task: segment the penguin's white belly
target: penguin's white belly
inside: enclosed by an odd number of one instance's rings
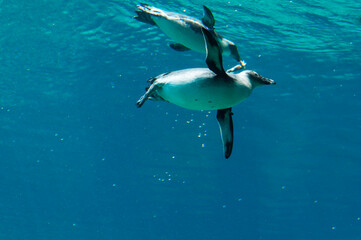
[[[171,38],[178,43],[180,43],[189,48],[196,51],[201,52],[205,52],[205,46],[203,36],[199,28],[199,32],[194,31],[190,26],[190,25],[183,21],[179,19],[173,18],[166,18],[157,16],[153,16],[152,18],[158,26],[167,36]]]
[[[157,94],[167,101],[184,108],[195,110],[207,110],[224,109],[229,108],[239,103],[245,99],[250,95],[251,91],[250,87],[235,83],[235,81],[231,79],[223,79],[217,76],[208,69],[188,69],[184,70],[173,72],[161,79],[159,79],[163,85],[157,90]]]

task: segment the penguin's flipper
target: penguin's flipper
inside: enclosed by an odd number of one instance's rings
[[[186,51],[191,50],[191,49],[179,43],[172,43],[168,45],[173,49],[177,51]]]
[[[214,31],[210,31],[202,27],[202,31],[206,47],[206,62],[208,66],[208,68],[216,74],[219,75],[226,75],[226,73],[223,67],[222,62],[222,53],[218,42],[214,33]]]
[[[139,10],[136,11],[137,15],[138,16],[134,16],[133,18],[141,22],[146,23],[152,25],[156,25],[156,24],[151,17],[151,16],[148,12]]]
[[[233,122],[232,117],[233,113],[231,112],[232,108],[229,108],[225,109],[219,109],[217,112],[217,118],[219,126],[223,144],[223,148],[226,160],[227,159],[231,156],[233,145]]]
[[[152,18],[152,16],[163,16],[163,12],[162,10],[148,5],[143,3],[140,3],[142,4],[135,6],[139,9],[135,11],[137,14],[138,15],[133,17],[133,18],[141,22],[146,23],[152,25],[156,25],[156,23]]]
[[[212,30],[214,29],[215,21],[214,17],[210,9],[204,5],[203,4],[204,14],[204,15],[202,19],[203,24],[208,27],[208,28]]]

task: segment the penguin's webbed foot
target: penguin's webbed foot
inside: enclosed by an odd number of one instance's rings
[[[246,68],[246,64],[247,64],[243,59],[242,61],[241,59],[240,64],[242,67],[242,69],[245,69]]]
[[[137,107],[139,108],[143,105],[146,100],[143,95],[136,103]]]
[[[159,88],[158,84],[152,84],[146,89],[146,93],[138,100],[136,104],[139,109],[142,106],[146,100],[151,99],[152,101],[153,97],[154,97],[158,97],[156,96],[157,95],[153,96],[153,94],[157,88]],[[155,79],[151,79],[151,81],[153,81],[154,83]]]
[[[244,61],[239,62],[242,64],[236,65],[236,66],[232,68],[227,70],[226,72],[228,73],[233,72],[244,69],[246,64]]]

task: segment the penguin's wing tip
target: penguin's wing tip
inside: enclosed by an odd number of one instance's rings
[[[214,17],[210,9],[204,5],[203,4],[204,14],[204,15],[202,19],[202,23],[210,29],[214,29],[215,21]]]
[[[232,108],[228,108],[226,109],[219,109],[217,112],[217,119],[219,126],[222,139],[224,154],[225,154],[225,158],[228,159],[231,155],[233,147],[233,122],[232,117],[233,113],[232,112]]]
[[[222,62],[222,53],[219,44],[213,31],[209,31],[208,29],[202,28],[202,31],[205,43],[206,49],[206,62],[208,66],[208,68],[218,75],[226,75],[226,73],[223,67]]]

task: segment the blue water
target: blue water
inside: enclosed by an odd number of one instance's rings
[[[0,240],[47,240],[140,239],[155,240],[192,239],[335,240],[360,240],[361,233],[361,3],[357,1],[317,1],[309,0],[207,1],[207,6],[214,11],[217,32],[236,43],[248,68],[277,81],[277,85],[257,88],[249,99],[233,108],[235,133],[233,154],[228,160],[224,159],[215,112],[186,110],[168,103],[148,102],[139,110],[134,104],[143,93],[148,78],[169,71],[195,67],[206,67],[203,54],[195,52],[178,53],[168,47],[169,39],[156,28],[133,20],[135,2],[128,0],[106,1],[0,0]],[[146,2],[167,10],[181,12],[198,18],[202,17],[202,0],[162,1]],[[227,70],[236,64],[232,58],[224,57],[224,65]]]

